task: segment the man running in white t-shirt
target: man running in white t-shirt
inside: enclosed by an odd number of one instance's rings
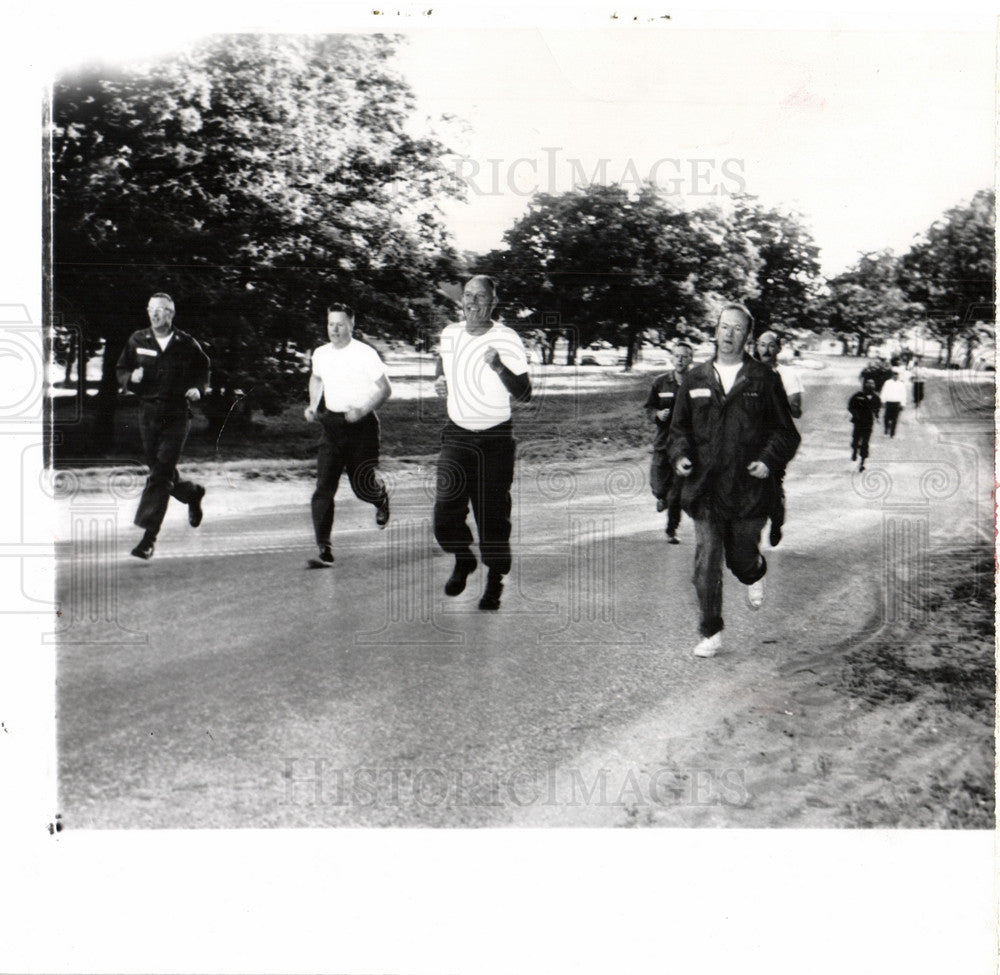
[[[496,283],[487,276],[475,276],[466,284],[463,294],[464,322],[450,324],[442,331],[435,389],[438,395],[447,397],[448,420],[442,433],[442,447],[438,461],[434,519],[435,538],[443,550],[455,556],[455,567],[445,586],[445,594],[453,597],[465,590],[467,577],[478,565],[472,550],[473,537],[466,521],[470,505],[478,532],[480,555],[489,572],[479,609],[498,610],[503,587],[502,578],[511,570],[511,495],[515,449],[511,421],[511,401],[527,402],[532,394],[526,354],[520,337],[513,329],[490,320],[497,302]]]
[[[318,453],[317,482],[311,501],[312,518],[319,555],[307,564],[315,569],[334,563],[331,540],[335,506],[334,499],[342,472],[346,470],[352,490],[359,499],[376,506],[376,524],[383,529],[390,518],[389,499],[385,485],[377,473],[379,454],[379,423],[375,411],[391,396],[391,388],[383,362],[374,348],[352,338],[355,313],[350,306],[336,302],[327,308],[327,328],[330,342],[314,350],[309,385],[309,404],[303,412],[307,421],[319,420],[323,431]]]

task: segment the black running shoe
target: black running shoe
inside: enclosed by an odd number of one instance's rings
[[[145,535],[136,546],[131,550],[130,554],[134,557],[145,560],[149,560],[153,557],[156,540]]]
[[[503,577],[490,571],[488,575],[485,590],[478,604],[480,610],[485,610],[494,611],[500,608],[501,597],[503,590]]]
[[[388,493],[386,491],[377,507],[376,516],[376,524],[381,529],[385,528],[390,518],[390,509]]]
[[[188,504],[189,510],[188,518],[191,527],[199,527],[203,519],[203,512],[201,504],[207,490],[200,485],[197,488],[197,496]]]
[[[319,553],[318,557],[309,559],[306,565],[310,568],[325,568],[331,566],[334,562],[334,556],[330,545],[324,545],[319,547]]]
[[[445,583],[444,591],[447,596],[457,596],[465,590],[467,577],[477,568],[477,562],[474,556],[469,554],[464,556],[456,556],[455,564],[451,575]]]

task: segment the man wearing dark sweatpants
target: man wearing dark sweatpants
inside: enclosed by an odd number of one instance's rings
[[[667,450],[670,422],[680,382],[693,360],[693,351],[688,343],[678,343],[673,352],[674,370],[655,377],[644,407],[648,418],[655,424],[656,430],[649,476],[652,494],[656,499],[656,512],[667,511],[666,536],[670,544],[680,544],[675,534],[680,524],[681,512],[680,499],[682,480],[674,474]]]
[[[355,338],[355,312],[351,306],[335,301],[327,306],[327,331],[330,341],[314,350],[309,385],[309,404],[303,413],[308,422],[319,422],[323,431],[318,453],[316,486],[311,499],[311,511],[318,556],[307,561],[309,568],[325,568],[335,563],[332,542],[336,495],[341,477],[345,470],[355,497],[376,507],[376,526],[384,529],[390,517],[389,496],[384,482],[377,472],[380,450],[380,425],[375,411],[389,399],[392,391],[384,364],[374,346]]]
[[[869,455],[869,444],[874,425],[878,418],[881,407],[881,399],[875,391],[875,381],[867,377],[863,382],[863,388],[851,397],[848,404],[853,429],[851,445],[852,461],[860,458],[859,472],[865,470],[865,463]]]
[[[434,515],[434,535],[442,549],[456,558],[452,572],[445,585],[445,594],[453,597],[464,591],[468,577],[478,565],[471,548],[473,539],[467,520],[470,504],[478,532],[480,555],[489,572],[478,608],[496,611],[500,606],[504,577],[511,570],[511,487],[514,473],[515,445],[512,434],[511,400],[527,402],[532,394],[527,359],[521,338],[513,329],[491,320],[497,301],[496,283],[490,277],[479,275],[467,282],[463,294],[464,322],[450,324],[442,331],[435,389],[439,396],[446,396],[448,419],[441,436],[441,452],[438,460]]]
[[[747,588],[747,602],[752,609],[759,609],[764,602],[767,564],[759,549],[760,534],[773,508],[776,486],[773,472],[783,469],[794,455],[800,441],[781,380],[776,371],[744,354],[745,345],[753,330],[753,317],[743,305],[730,304],[723,307],[716,326],[716,358],[693,368],[684,377],[677,397],[668,448],[676,473],[686,479],[682,492],[682,507],[695,521],[696,543],[694,580],[699,602],[701,640],[693,650],[697,657],[713,657],[722,647],[722,561]]]
[[[201,399],[208,381],[210,362],[198,342],[188,334],[173,328],[175,308],[172,297],[158,292],[149,299],[147,310],[151,326],[131,335],[115,366],[119,387],[124,390],[131,384],[141,399],[140,432],[149,475],[133,522],[144,530],[143,537],[131,552],[132,556],[146,560],[152,558],[156,540],[171,496],[188,505],[190,526],[199,527],[203,516],[201,504],[205,488],[179,477],[177,466],[191,423],[190,404]]]

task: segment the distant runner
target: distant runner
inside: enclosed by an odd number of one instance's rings
[[[799,419],[802,415],[802,403],[804,392],[797,370],[792,367],[777,363],[782,344],[780,337],[774,331],[767,331],[758,338],[756,345],[757,352],[761,362],[775,370],[780,377],[789,402],[789,408],[793,419]],[[786,509],[785,502],[784,481],[785,469],[773,471],[777,488],[774,508],[770,516],[769,544],[775,548],[781,541]]]
[[[923,401],[925,393],[925,384],[924,371],[921,366],[919,356],[913,360],[911,368],[912,396],[913,405],[915,411],[919,411],[920,406]]]
[[[875,381],[871,378],[863,379],[862,390],[853,394],[848,403],[848,407],[853,427],[851,446],[851,461],[860,459],[859,472],[865,470],[865,462],[869,455],[869,443],[874,424],[878,418],[881,407],[881,400],[875,389]]]
[[[894,438],[899,418],[906,401],[906,386],[898,377],[898,372],[894,369],[890,377],[882,387],[880,394],[884,410],[884,434]]]
[[[677,343],[673,353],[674,369],[655,377],[644,407],[648,418],[656,427],[650,471],[650,488],[655,499],[657,512],[667,511],[666,533],[669,544],[680,544],[675,534],[681,519],[680,495],[683,481],[674,474],[667,450],[667,444],[671,420],[680,382],[693,361],[693,349],[686,343]]]

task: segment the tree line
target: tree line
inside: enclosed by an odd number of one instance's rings
[[[95,446],[110,439],[116,400],[114,364],[128,334],[143,323],[148,294],[165,289],[177,299],[179,328],[189,323],[212,357],[212,391],[205,412],[223,418],[240,400],[244,414],[278,411],[301,392],[303,355],[322,338],[325,301],[334,296],[360,308],[366,331],[413,344],[455,315],[453,283],[474,270],[502,278],[506,318],[533,334],[551,362],[557,340],[566,340],[568,363],[597,338],[625,347],[628,368],[645,342],[704,337],[713,304],[736,297],[748,304],[761,326],[792,336],[829,331],[856,355],[908,325],[921,324],[952,353],[970,353],[995,315],[994,194],[986,189],[943,215],[901,256],[888,251],[863,255],[845,272],[824,280],[817,247],[803,217],[739,193],[722,206],[684,209],[653,186],[590,185],[559,194],[538,194],[504,236],[503,246],[483,256],[457,253],[438,203],[464,194],[453,152],[435,135],[413,135],[414,93],[392,67],[399,37],[350,35],[302,36],[248,35],[213,38],[170,59],[116,69],[97,66],[59,79],[53,87],[47,145],[51,162],[50,332],[57,357],[83,375],[86,359],[102,351],[103,376],[95,403]]]
[[[128,335],[143,323],[149,293],[166,290],[177,299],[179,328],[189,323],[212,357],[212,393],[205,410],[224,415],[242,395],[249,410],[279,411],[302,368],[296,353],[316,345],[330,296],[361,306],[372,329],[410,339],[442,315],[449,302],[436,293],[436,282],[456,276],[457,256],[436,206],[442,198],[462,194],[463,187],[445,164],[448,149],[433,137],[414,137],[408,129],[414,95],[390,64],[399,39],[382,36],[296,36],[251,35],[214,38],[175,58],[119,70],[95,67],[58,80],[53,87],[49,144],[52,176],[51,318],[64,345],[75,342],[80,360],[103,348],[103,377],[97,399],[97,438],[108,439],[116,401],[114,362]]]

